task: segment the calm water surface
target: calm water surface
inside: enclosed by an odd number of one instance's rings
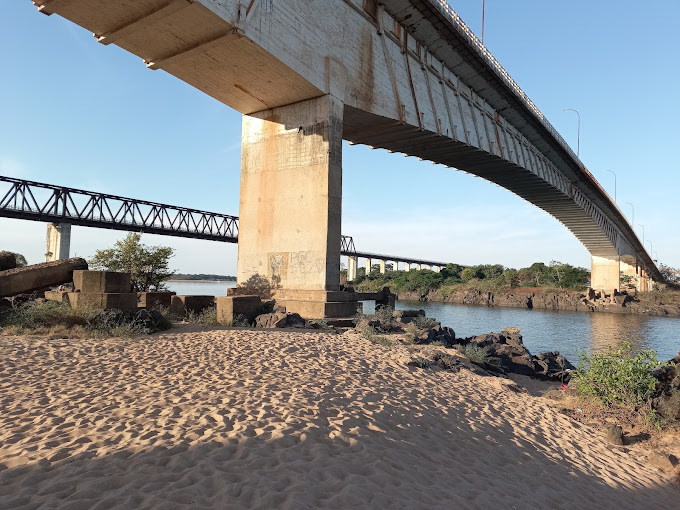
[[[453,328],[457,337],[465,337],[491,332],[500,332],[506,327],[519,327],[527,347],[534,354],[546,351],[558,350],[573,362],[578,361],[577,351],[602,352],[610,345],[614,346],[624,340],[631,341],[635,348],[652,348],[657,350],[660,359],[671,359],[680,349],[680,318],[655,317],[598,313],[535,310],[508,308],[491,308],[480,306],[419,302],[397,301],[396,309],[424,309],[428,317],[434,317],[444,325]],[[235,282],[169,282],[168,287],[179,294],[226,295],[227,289],[235,286]],[[364,313],[373,313],[373,302],[364,302]]]

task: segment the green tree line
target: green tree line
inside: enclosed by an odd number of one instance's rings
[[[453,290],[459,286],[475,287],[481,290],[496,290],[517,287],[546,287],[572,289],[585,289],[590,279],[590,272],[586,269],[555,261],[547,265],[541,262],[537,262],[528,267],[519,269],[507,268],[501,265],[480,265],[464,267],[457,264],[449,264],[438,273],[429,270],[391,271],[381,274],[377,265],[371,268],[371,272],[367,275],[364,268],[359,268],[355,284],[360,290],[376,291],[387,285],[393,292],[410,291],[424,292],[428,290],[443,289]]]

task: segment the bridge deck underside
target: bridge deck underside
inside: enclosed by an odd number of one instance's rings
[[[298,52],[299,47],[272,47],[277,43],[265,38],[257,43],[244,36],[242,22],[247,21],[248,14],[236,15],[229,10],[236,2],[211,2],[204,0],[215,12],[192,0],[143,0],[133,3],[123,0],[52,0],[42,12],[54,12],[94,33],[103,44],[113,43],[143,59],[153,69],[162,69],[243,114],[249,114],[318,97],[332,90],[333,61],[326,60],[326,86],[311,79],[307,63],[303,62],[294,69],[284,63],[286,55]],[[346,106],[343,138],[353,142],[403,153],[466,171],[502,186],[543,209],[566,225],[593,255],[617,256],[617,248],[591,214],[543,177],[490,152],[448,137],[360,109]],[[368,23],[362,33],[375,51],[369,55],[366,73],[372,76],[374,68],[368,64],[381,46],[372,43],[374,27]],[[579,177],[569,176],[585,196],[595,199],[592,183],[577,182]],[[261,18],[281,32],[285,20]],[[440,37],[436,46],[447,46],[449,40]],[[340,4],[332,4],[337,14]],[[373,88],[366,93],[372,98]],[[544,151],[550,156],[552,149]]]
[[[459,169],[478,176],[507,189],[547,212],[563,223],[586,247],[594,255],[611,256],[616,254],[610,241],[591,216],[566,195],[543,179],[513,163],[461,142],[457,142],[448,137],[441,136],[388,120],[351,108],[345,107],[344,137],[351,142],[402,153]]]

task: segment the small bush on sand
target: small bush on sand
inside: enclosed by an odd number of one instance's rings
[[[489,359],[488,349],[485,347],[480,347],[479,345],[472,343],[461,346],[455,346],[458,350],[472,362],[478,365],[482,365],[486,363]]]
[[[212,307],[205,309],[198,313],[189,310],[184,318],[185,322],[198,324],[205,325],[215,326],[220,325],[217,319],[217,312],[216,308]]]
[[[135,337],[150,334],[149,322],[140,315],[130,315],[117,310],[99,310],[84,308],[73,309],[66,303],[61,303],[54,301],[39,302],[35,301],[30,301],[17,308],[0,311],[0,325],[6,334],[34,334],[55,337]],[[172,325],[164,318],[152,324],[154,330],[167,329]]]
[[[426,330],[434,327],[439,323],[434,318],[430,318],[421,316],[419,316],[414,319],[413,324],[420,330]]]
[[[625,342],[615,349],[610,347],[606,353],[598,353],[590,356],[585,353],[580,353],[580,362],[575,371],[574,381],[579,394],[592,397],[606,407],[617,406],[633,409],[646,405],[656,388],[657,381],[650,372],[651,368],[667,364],[659,361],[655,350],[643,349],[633,353],[630,342]]]
[[[410,323],[406,325],[404,337],[404,342],[407,344],[412,344],[416,343],[417,338],[420,332],[414,323]]]
[[[392,342],[386,337],[378,335],[376,329],[372,327],[367,327],[363,329],[362,328],[361,332],[364,337],[372,343],[385,346],[391,346]]]

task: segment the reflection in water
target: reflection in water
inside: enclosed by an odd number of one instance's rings
[[[397,301],[397,309],[424,309],[428,317],[434,317],[444,325],[454,328],[457,337],[467,337],[489,332],[501,332],[506,326],[520,327],[526,347],[534,354],[547,351],[558,350],[574,363],[578,361],[578,351],[603,352],[610,346],[616,346],[622,341],[630,341],[634,348],[650,348],[658,350],[659,359],[666,360],[676,355],[680,349],[680,318],[675,318],[620,314],[535,310],[508,308],[489,308],[481,306],[459,305],[453,304]],[[364,309],[366,313],[371,313],[372,305],[366,302]]]

